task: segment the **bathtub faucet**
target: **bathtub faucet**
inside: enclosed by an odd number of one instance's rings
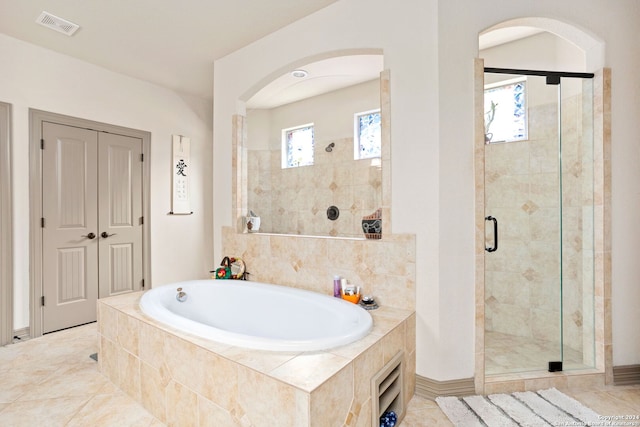
[[[187,294],[183,291],[181,287],[180,286],[177,290],[176,300],[180,302],[182,302],[186,301],[187,297]]]

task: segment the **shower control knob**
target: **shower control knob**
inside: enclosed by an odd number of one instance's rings
[[[328,219],[334,221],[338,219],[339,215],[339,208],[335,206],[330,206],[327,210],[326,214]]]

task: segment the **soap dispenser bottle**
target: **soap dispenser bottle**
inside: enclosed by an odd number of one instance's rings
[[[337,275],[334,276],[333,285],[333,296],[336,297],[341,298],[341,277]]]

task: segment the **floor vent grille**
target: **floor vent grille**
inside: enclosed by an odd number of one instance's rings
[[[69,21],[56,16],[44,10],[36,20],[37,23],[53,30],[60,32],[69,36],[72,36],[80,27],[76,24]]]

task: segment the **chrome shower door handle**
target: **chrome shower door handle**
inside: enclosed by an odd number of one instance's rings
[[[498,248],[498,223],[496,218],[491,216],[487,216],[486,218],[485,216],[485,221],[491,221],[493,222],[493,226],[494,242],[493,247],[489,247],[485,246],[485,250],[488,252],[495,252]]]

